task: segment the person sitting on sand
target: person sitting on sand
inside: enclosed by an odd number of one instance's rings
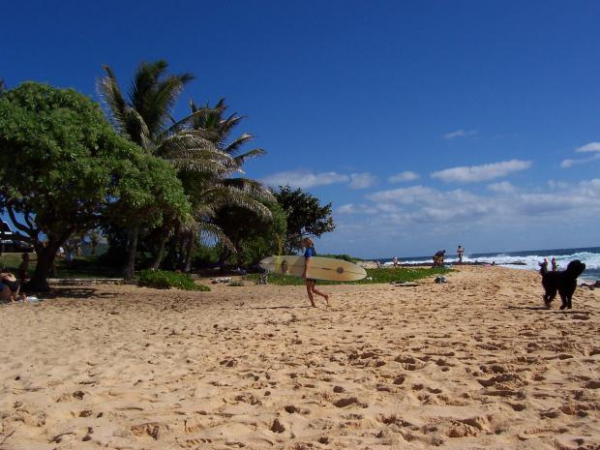
[[[437,252],[436,252],[434,256],[433,257],[433,265],[434,267],[439,266],[443,266],[444,264],[445,250],[441,250]]]
[[[20,285],[16,278],[12,273],[8,272],[0,272],[0,298],[1,300],[14,302],[18,300],[20,288]]]
[[[316,280],[314,279],[307,278],[307,274],[310,266],[310,261],[312,257],[316,256],[316,251],[314,247],[314,244],[311,238],[304,238],[302,241],[302,245],[305,249],[304,258],[305,256],[305,267],[302,276],[305,280],[308,296],[312,306],[316,307],[314,300],[314,293],[324,298],[329,307],[329,295],[321,292],[315,288]]]

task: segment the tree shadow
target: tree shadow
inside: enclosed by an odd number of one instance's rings
[[[544,306],[507,306],[507,309],[516,310],[544,311],[553,314],[576,314],[574,313],[581,314],[586,314],[586,311],[580,311],[572,309],[567,309],[563,310],[557,309],[550,309]]]
[[[551,312],[551,310],[544,306],[514,306],[510,305],[506,307],[508,308],[506,309],[519,310],[526,310],[543,311],[547,311]]]
[[[88,299],[92,297],[96,297],[96,289],[92,288],[84,287],[66,287],[62,288],[53,288],[51,291],[39,294],[46,299],[54,299],[58,298],[65,299]],[[114,297],[114,294],[109,294],[110,297]],[[101,296],[105,296],[104,294]]]
[[[286,309],[294,309],[301,308],[303,307],[291,306],[275,306],[271,307],[266,306],[262,307],[253,307],[248,309],[259,310],[267,310]]]

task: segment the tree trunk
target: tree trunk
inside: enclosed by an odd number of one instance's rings
[[[165,238],[161,238],[155,259],[151,267],[154,270],[158,270],[161,264],[164,254],[164,250],[168,237],[163,237]]]
[[[123,275],[125,280],[129,280],[133,279],[135,272],[135,262],[137,254],[137,247],[139,232],[139,227],[135,227],[129,231],[128,242],[128,257],[126,265],[123,271]]]
[[[225,266],[226,262],[232,254],[231,250],[225,246],[224,246],[221,252],[219,259],[220,272],[223,276],[225,273]]]
[[[188,237],[187,236],[186,256],[184,270],[185,273],[189,273],[191,270],[191,264],[193,256],[193,254],[195,246],[195,236],[193,231],[190,231]]]
[[[49,246],[45,247],[36,248],[37,262],[33,275],[29,281],[24,287],[24,290],[31,292],[46,292],[51,291],[48,282],[48,276],[53,265],[56,254],[56,247]]]

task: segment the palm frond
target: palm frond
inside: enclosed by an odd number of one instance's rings
[[[182,157],[166,159],[174,168],[180,172],[192,172],[212,175],[213,177],[217,177],[221,175],[222,170],[215,166],[215,165],[212,161],[202,160],[204,159],[193,160],[183,155]]]
[[[224,206],[237,206],[254,212],[262,217],[272,217],[271,211],[259,201],[257,199],[252,193],[231,186],[221,185],[213,185],[210,189],[206,189],[203,193],[204,202],[211,204],[217,209]]]
[[[97,81],[97,90],[103,102],[108,109],[110,114],[109,119],[118,131],[126,132],[125,121],[125,117],[128,106],[122,93],[112,69],[106,65],[102,65],[103,68],[107,74],[107,76]]]
[[[276,199],[271,190],[267,187],[258,181],[246,178],[240,178],[229,178],[222,181],[222,185],[239,190],[253,197],[261,200],[274,202]]]
[[[149,130],[142,116],[133,108],[127,107],[123,119],[124,131],[132,141],[140,146],[147,151],[152,152],[153,143],[151,139]]]
[[[224,136],[225,135],[229,135],[235,127],[239,125],[247,116],[238,116],[234,113],[225,119],[220,121],[220,128]]]
[[[241,168],[245,164],[247,160],[263,156],[267,154],[266,150],[259,148],[255,148],[235,157],[234,160],[237,165]]]
[[[172,120],[170,113],[185,85],[195,77],[189,73],[165,76],[168,65],[163,59],[152,63],[141,62],[137,70],[129,92],[129,96],[132,107],[144,118],[153,139],[160,134],[163,130]]]
[[[226,235],[220,227],[213,223],[205,222],[199,222],[199,236],[200,240],[204,239],[220,241],[225,246],[232,251],[237,253],[237,250],[234,245],[231,241]]]
[[[194,206],[193,213],[195,221],[201,220],[205,221],[209,219],[214,219],[216,216],[216,212],[215,208],[211,205],[203,203]]]
[[[217,149],[215,145],[200,132],[193,130],[183,130],[166,136],[158,142],[161,148],[161,152],[167,154],[172,151],[189,149],[190,150],[204,150],[217,151],[225,156],[227,154]]]
[[[225,145],[223,150],[230,154],[234,154],[238,152],[241,147],[249,142],[255,137],[247,133],[244,133],[226,146]]]
[[[157,84],[155,95],[150,97],[151,103],[149,106],[149,113],[153,113],[153,124],[156,130],[155,134],[158,135],[163,129],[168,127],[173,121],[170,112],[175,105],[177,100],[184,89],[186,82],[178,76],[170,76],[165,80]]]

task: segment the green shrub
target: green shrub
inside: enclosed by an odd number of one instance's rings
[[[190,276],[185,274],[167,271],[161,271],[145,270],[140,273],[138,280],[138,285],[143,286],[160,289],[164,289],[175,288],[183,290],[192,290],[211,291],[208,286],[196,284]]]
[[[400,268],[396,268],[366,269],[367,273],[367,277],[357,283],[364,284],[374,284],[400,282],[411,282],[439,275],[447,274],[453,270],[442,267],[402,267]]]
[[[319,284],[343,284],[348,283],[371,284],[384,284],[396,282],[410,282],[435,276],[447,274],[453,270],[442,267],[431,268],[427,267],[403,268],[397,268],[367,269],[367,277],[357,282],[346,282],[318,281]],[[303,278],[277,274],[268,274],[268,283],[275,285],[302,285],[306,283]],[[258,283],[261,274],[251,274],[246,277],[247,280]]]
[[[360,259],[352,257],[352,256],[345,254],[319,254],[316,256],[322,257],[326,257],[336,259],[344,260],[353,263],[355,263],[360,260]]]

